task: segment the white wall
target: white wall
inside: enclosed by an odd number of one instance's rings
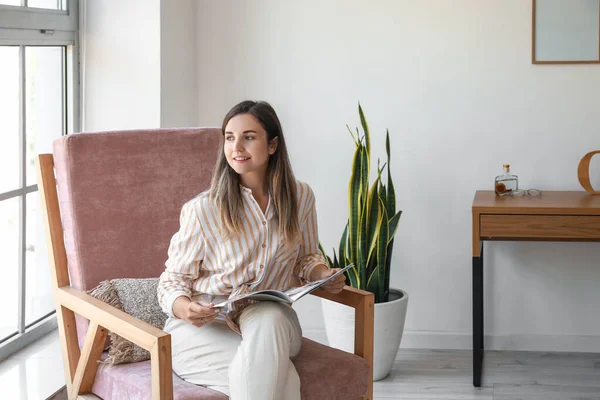
[[[84,37],[82,42],[84,107],[83,112],[84,131],[191,126],[196,125],[197,119],[198,97],[196,55],[196,0],[179,0],[175,2],[167,0],[130,0],[126,1],[112,0],[95,1],[83,1],[82,13],[86,16],[82,22]]]
[[[157,128],[160,124],[160,0],[136,0],[120,1],[112,0],[90,1],[85,0],[81,11],[84,15],[82,48],[84,101],[82,131],[94,131],[118,129]]]
[[[161,8],[160,17],[161,25],[160,56],[161,64],[160,68],[161,76],[160,86],[161,98],[161,127],[182,127],[195,126],[198,120],[197,115],[199,93],[197,84],[198,70],[196,63],[197,55],[196,8],[197,0],[161,0]]]
[[[358,126],[357,102],[361,101],[371,127],[374,155],[384,157],[385,128],[391,131],[392,169],[400,209],[404,210],[394,250],[392,285],[409,291],[410,299],[403,346],[471,348],[471,206],[475,189],[491,189],[494,176],[501,172],[503,163],[511,163],[522,187],[549,190],[580,190],[576,175],[577,162],[587,152],[598,148],[600,65],[536,66],[531,64],[531,3],[523,0],[484,1],[478,0],[371,0],[309,0],[301,2],[221,0],[199,2],[197,12],[198,125],[218,125],[229,108],[243,99],[265,99],[272,103],[282,120],[297,177],[310,183],[317,196],[321,239],[328,250],[337,244],[346,219],[346,191],[354,145],[344,125]],[[600,304],[600,245],[592,243],[494,243],[486,247],[485,297],[487,348],[600,351],[600,322],[595,311]],[[299,306],[304,329],[315,335],[323,330],[319,302],[309,301]],[[599,173],[594,174],[594,184],[600,187]]]

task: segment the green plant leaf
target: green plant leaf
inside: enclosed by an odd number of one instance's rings
[[[367,241],[368,245],[367,264],[371,266],[372,255],[376,246],[377,236],[379,229],[379,225],[382,221],[382,217],[379,213],[379,195],[377,181],[372,186],[368,198],[367,209],[368,213],[367,218]]]
[[[392,254],[393,248],[393,244],[394,240],[392,239],[389,243],[387,249],[387,255],[388,253],[387,262],[385,267],[384,282],[384,287],[385,289],[383,301],[385,302],[389,301],[389,293],[391,265]]]
[[[335,250],[336,249],[333,249],[333,253],[334,255],[332,267],[335,268],[336,268],[340,265],[339,264]]]
[[[333,262],[329,256],[326,256],[326,260],[329,268],[335,268],[335,266]]]
[[[357,262],[359,270],[359,275],[361,282],[365,283],[367,279],[367,275],[362,271],[366,271],[367,267],[367,257],[368,253],[367,244],[367,211],[366,207],[367,203],[369,173],[369,157],[366,149],[363,145],[361,153],[361,179],[359,185],[359,218],[357,242]]]
[[[382,174],[384,167],[381,167],[378,171],[377,177],[370,190],[368,200],[368,208],[369,212],[367,229],[368,237],[368,251],[367,262],[369,274],[375,268],[376,264],[375,256],[379,231],[380,229],[380,224],[384,222],[383,215],[380,211],[379,198],[382,194],[378,190],[383,187],[380,183]]]
[[[403,211],[399,211],[390,219],[389,224],[389,233],[388,244],[392,241],[396,233],[401,215]]]
[[[326,259],[327,265],[328,268],[332,268],[331,265],[331,261],[329,257],[324,250],[324,249],[320,241],[319,242],[318,247],[325,259]]]
[[[356,267],[353,267],[349,269],[345,273],[350,283],[350,286],[356,288],[360,288],[360,282],[358,274],[357,269]]]
[[[365,145],[367,152],[368,155],[370,155],[370,134],[367,121],[363,112],[362,108],[359,102],[359,114],[361,122],[365,137]]]
[[[344,229],[341,240],[340,239],[339,250],[340,263],[344,266],[348,264],[347,259],[348,261],[348,257],[346,252],[347,248],[348,223],[347,223]]]
[[[386,223],[381,223],[380,228],[378,241],[377,248],[377,264],[383,268],[387,265],[387,250],[389,234],[389,225]],[[385,290],[384,286],[385,280],[385,275],[386,271],[380,271],[380,273],[378,276],[381,289],[380,295],[383,300]],[[384,201],[384,198],[380,197],[380,205],[381,211],[383,215],[383,221],[388,221],[387,214],[386,205]]]
[[[391,261],[393,249],[394,239],[402,212],[400,211],[396,214],[396,199],[395,190],[392,179],[390,166],[391,162],[391,154],[389,134],[389,130],[386,130],[386,152],[388,163],[388,168],[387,172],[388,178],[388,185],[387,206],[388,216],[392,216],[389,225],[389,236],[387,250],[387,258],[385,266],[384,282],[385,292],[383,301],[389,301],[389,290],[391,270]]]
[[[347,128],[353,139],[356,146],[360,145],[359,144],[359,138],[356,136],[354,134],[348,125],[346,125]]]
[[[359,277],[359,281],[362,285],[358,287],[363,290],[365,289],[364,285],[367,281],[368,271],[367,267],[366,256],[363,251],[362,247],[359,242],[358,247],[357,257],[355,263],[357,265]]]
[[[388,189],[387,198],[387,205],[386,203],[388,215],[394,215],[396,212],[396,204],[395,191],[391,175],[391,171],[390,167],[391,161],[390,146],[389,133],[389,129],[386,132],[386,143],[387,165],[387,172],[388,178],[387,191]]]
[[[362,146],[359,145],[356,149],[354,156],[352,172],[348,190],[349,212],[349,237],[350,257],[358,266],[358,243],[359,215],[360,190],[361,170],[361,160]]]
[[[358,260],[359,268],[363,268],[367,271],[368,263],[368,242],[366,202],[363,204],[364,210],[361,216],[359,231],[359,243],[358,247],[359,249],[358,256]],[[360,275],[362,281],[366,281],[366,274]]]
[[[380,278],[383,274],[381,273],[381,269],[379,265],[377,265],[374,270],[369,277],[366,289],[370,292],[375,294],[375,302],[378,303],[382,301],[383,291],[384,289],[381,283],[381,278]]]
[[[368,149],[363,145],[363,150],[361,154],[361,184],[360,182],[361,203],[360,203],[362,207],[361,212],[365,212],[366,205],[369,185],[370,163],[370,158]]]

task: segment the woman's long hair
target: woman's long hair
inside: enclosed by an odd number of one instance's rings
[[[284,240],[289,242],[299,234],[298,208],[296,184],[280,122],[273,107],[266,102],[244,101],[235,106],[228,112],[223,121],[222,132],[223,137],[212,178],[210,192],[210,197],[214,204],[220,217],[221,233],[227,236],[239,233],[242,225],[241,212],[243,206],[239,176],[228,163],[224,151],[224,137],[225,129],[230,119],[241,114],[249,114],[258,120],[265,130],[267,137],[267,146],[273,139],[278,138],[277,150],[269,158],[266,178],[274,209],[274,213],[278,226],[278,233]]]

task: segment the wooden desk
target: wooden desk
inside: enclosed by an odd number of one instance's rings
[[[543,192],[541,196],[505,197],[496,196],[494,191],[477,191],[472,206],[473,268],[472,272],[473,296],[473,386],[481,387],[481,381],[484,346],[483,263],[483,242],[489,240],[546,241],[600,241],[600,196],[595,196],[583,191],[553,191]]]

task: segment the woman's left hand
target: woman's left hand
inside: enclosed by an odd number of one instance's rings
[[[321,288],[329,292],[334,294],[339,293],[344,289],[345,283],[346,278],[344,274],[340,274],[340,275],[328,282],[324,284]],[[336,273],[341,268],[335,268],[331,269],[327,269],[323,271],[318,279],[323,279],[328,277]]]

